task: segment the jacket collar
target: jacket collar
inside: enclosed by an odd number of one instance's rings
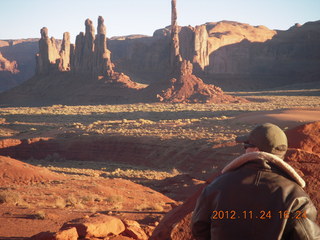
[[[292,167],[277,156],[266,152],[251,152],[242,155],[235,159],[226,166],[223,168],[221,172],[224,173],[231,171],[239,167],[248,162],[259,159],[265,160],[269,162],[274,164],[285,172],[303,188],[305,187],[306,183]]]

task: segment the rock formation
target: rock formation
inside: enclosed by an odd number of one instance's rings
[[[39,74],[46,74],[53,70],[56,65],[57,60],[59,59],[59,55],[54,37],[50,38],[48,36],[48,29],[44,26],[40,31],[41,35],[41,39],[39,41],[39,53],[36,57],[37,61],[37,68],[36,72]]]
[[[28,79],[34,75],[35,67],[35,55],[38,51],[38,39],[24,39],[20,40],[10,40],[0,41],[0,92],[7,90],[16,86]]]
[[[166,82],[163,86],[164,88],[157,95],[158,100],[161,102],[179,102],[202,103],[211,102],[215,103],[232,102],[240,102],[245,100],[224,94],[221,88],[217,87],[213,85],[206,84],[199,78],[192,74],[193,66],[188,60],[184,60],[178,63],[175,76]]]
[[[104,24],[104,20],[100,15],[98,19],[97,35],[95,41],[95,71],[96,75],[106,75],[110,77],[114,74],[113,67],[113,65],[111,61],[111,53],[108,49],[107,47],[106,32],[106,28]]]
[[[86,19],[85,24],[85,33],[81,32],[77,35],[75,45],[70,44],[70,35],[68,32],[64,33],[60,52],[53,38],[49,39],[47,28],[41,28],[41,38],[39,42],[39,53],[37,56],[37,74],[48,74],[55,71],[63,72],[64,71],[70,71],[77,75],[86,74],[97,78],[98,76],[110,78],[114,78],[113,65],[111,61],[110,52],[107,48],[106,29],[104,23],[104,19],[100,16],[98,19],[97,35],[96,36],[92,21],[90,19]]]
[[[194,65],[194,74],[201,78],[207,83],[212,83],[229,90],[250,90],[281,86],[304,82],[318,82],[320,75],[318,60],[320,56],[319,43],[320,21],[310,22],[302,25],[296,24],[286,31],[279,31],[271,30],[263,26],[253,26],[242,23],[230,21],[222,21],[218,22],[209,22],[196,27],[189,26],[177,27],[179,38],[179,49],[182,59],[188,60]],[[140,82],[148,84],[152,81],[156,81],[166,78],[170,57],[171,27],[167,27],[155,31],[152,37],[136,35],[108,39],[107,47],[112,53],[112,62],[117,65],[117,70],[132,76]],[[0,52],[11,62],[16,61],[19,67],[20,74],[13,74],[9,72],[0,72],[0,90],[14,86],[29,78],[34,74],[35,60],[33,56],[38,50],[38,39],[25,39],[21,40],[0,40]],[[75,73],[74,63],[80,64],[83,52],[81,47],[75,59],[75,45],[70,43],[70,72]],[[67,63],[62,68],[60,60],[58,66],[53,66],[54,69],[67,69]],[[78,43],[83,45],[85,35],[83,32]],[[97,34],[104,32],[103,23],[101,27]],[[115,69],[109,60],[109,69]],[[59,47],[58,55],[62,52]],[[97,71],[94,75],[100,75]]]
[[[155,92],[158,91],[156,95],[158,101],[165,102],[198,102],[202,103],[211,102],[219,103],[224,102],[235,102],[242,101],[242,99],[225,95],[221,89],[213,85],[207,85],[199,78],[193,75],[193,64],[187,59],[182,56],[180,52],[180,47],[179,40],[180,36],[178,33],[177,17],[176,4],[176,0],[172,0],[171,32],[170,45],[170,64],[169,68],[171,71],[169,74],[169,80],[151,84],[149,88],[156,89]],[[203,46],[200,43],[197,47],[200,56],[195,57],[195,60],[201,60]],[[198,32],[203,32],[200,27]]]
[[[63,39],[60,52],[59,55],[60,55],[59,64],[59,70],[62,71],[69,71],[70,69],[70,34],[67,32],[66,31],[63,35]]]
[[[31,237],[32,240],[60,240],[73,239],[71,240],[84,239],[92,240],[101,239],[114,239],[143,240],[147,240],[148,236],[140,226],[138,222],[131,220],[122,220],[117,217],[99,214],[94,214],[94,215],[83,218],[73,220],[64,224],[58,232],[42,232]]]
[[[252,26],[248,24],[230,21],[222,21],[218,22],[210,22],[194,27],[189,26],[179,27],[179,48],[182,58],[190,61],[194,66],[194,73],[208,83],[216,84],[224,89],[233,90],[243,90],[267,88],[302,82],[319,82],[320,71],[318,65],[320,41],[320,21],[307,23],[301,26],[297,26],[286,31],[279,31],[271,30],[263,26]],[[168,47],[164,47],[170,39],[170,27],[154,31],[153,37],[142,37],[131,40],[110,40],[109,46],[113,54],[113,60],[119,69],[127,69],[133,76],[144,79],[147,84],[147,78],[153,79],[160,74],[158,69],[162,67],[161,57],[171,57],[162,55]]]

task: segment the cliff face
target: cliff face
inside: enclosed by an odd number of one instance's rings
[[[221,63],[226,61],[226,54],[221,54],[217,57],[211,57],[212,54],[219,49],[225,46],[239,43],[244,40],[252,42],[264,42],[271,39],[276,33],[276,31],[270,30],[263,26],[255,27],[245,24],[238,23],[234,22],[224,21],[223,22],[213,23],[208,23],[194,27],[189,26],[185,27],[176,26],[172,34],[179,37],[179,42],[174,42],[175,49],[179,49],[180,54],[184,60],[185,59],[193,63],[197,72],[203,71],[224,73],[228,66],[221,66]],[[111,40],[111,49],[114,54],[114,58],[117,62],[121,57],[122,61],[127,61],[129,66],[131,61],[133,61],[132,56],[137,56],[136,50],[137,51],[141,50],[134,45],[127,46],[127,51],[119,56],[120,46],[121,45],[119,40]],[[168,28],[156,30],[152,38],[153,39],[162,39],[164,44],[170,37],[171,27],[166,27]],[[142,67],[144,67],[146,59],[141,59]],[[156,42],[154,42],[150,39],[151,44],[155,45]],[[237,72],[242,69],[236,69]],[[138,42],[139,38],[134,41]],[[156,56],[160,54],[153,54]],[[171,56],[171,62],[173,57]],[[143,44],[142,38],[141,43]]]
[[[227,21],[208,23],[194,27],[178,27],[179,37],[179,48],[182,58],[191,62],[194,66],[194,73],[205,81],[231,90],[244,89],[253,89],[286,85],[296,83],[316,81],[320,76],[319,62],[320,56],[320,21],[307,23],[301,26],[296,26],[286,31],[275,31],[262,26],[257,26]],[[160,67],[157,63],[162,50],[166,47],[164,43],[170,41],[170,27],[155,31],[153,37],[134,39],[135,44],[127,44],[130,40],[110,40],[110,48],[113,53],[113,61],[117,64],[119,69],[127,67],[128,73],[144,80],[143,69],[155,74]],[[153,50],[145,54],[149,57],[145,58],[140,49],[146,49],[142,46],[146,46]],[[126,51],[119,49],[123,44],[127,46]],[[162,41],[158,46],[155,39]],[[140,65],[136,67],[137,58]],[[149,59],[158,60],[153,62]]]
[[[17,68],[17,62],[15,61],[10,61],[4,57],[1,53],[0,51],[0,72],[4,72],[6,71],[14,74],[19,72],[19,70]]]
[[[11,61],[5,58],[0,51],[0,91],[3,90],[13,87],[17,84],[13,76],[18,75],[16,74],[20,72],[19,71],[17,67],[17,62],[15,61]]]
[[[35,68],[35,61],[34,57],[38,49],[37,43],[38,39],[23,39],[21,40],[0,40],[0,92],[14,87],[26,80],[30,78],[34,74]]]

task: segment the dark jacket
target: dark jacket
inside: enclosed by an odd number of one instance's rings
[[[195,238],[200,240],[257,240],[306,239],[311,240],[320,239],[320,227],[315,223],[317,214],[316,210],[308,195],[304,192],[303,188],[305,184],[302,178],[287,164],[276,156],[268,153],[260,152],[254,152],[245,154],[236,159],[223,169],[223,174],[206,187],[203,191],[197,202],[192,218],[192,231]]]

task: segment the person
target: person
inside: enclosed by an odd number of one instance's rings
[[[224,167],[221,175],[205,187],[198,199],[192,216],[191,227],[194,238],[198,240],[260,240],[301,239],[320,239],[320,229],[316,222],[317,211],[309,196],[303,189],[305,182],[292,167],[283,160],[288,146],[286,134],[277,126],[269,122],[255,127],[248,135],[239,137],[235,141],[243,143],[246,152]]]

